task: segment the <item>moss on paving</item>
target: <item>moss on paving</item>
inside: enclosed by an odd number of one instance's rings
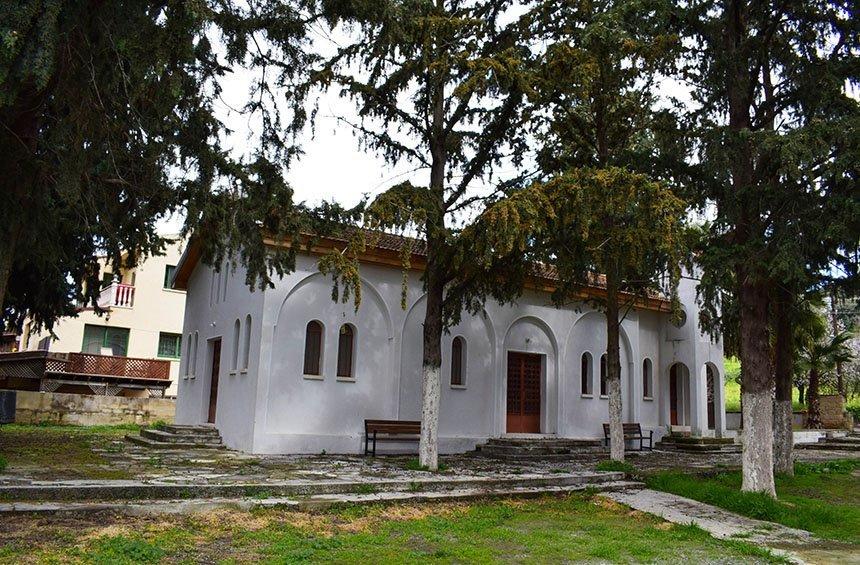
[[[125,434],[139,432],[137,425],[93,426],[12,424],[0,427],[0,452],[7,462],[7,473],[24,473],[29,477],[37,478],[92,479],[126,479],[132,477],[127,470],[117,468],[105,454],[121,452],[123,447],[119,442]]]
[[[678,472],[661,472],[647,477],[646,482],[649,487],[708,503],[753,518],[775,522],[791,527],[808,530],[820,538],[860,545],[860,459],[813,463],[797,463],[795,477],[781,476],[776,477],[777,500],[758,493],[745,493],[740,491],[741,481],[741,471],[723,472],[706,477]]]
[[[74,521],[70,518],[25,516],[11,524],[0,525],[0,562],[127,563],[192,562],[249,562],[290,563],[299,561],[352,563],[495,562],[682,562],[760,563],[781,561],[767,552],[742,541],[718,541],[696,527],[672,525],[601,498],[579,494],[526,501],[347,507],[312,513],[273,509],[244,512],[224,510],[192,516],[129,517],[125,516],[80,516]]]

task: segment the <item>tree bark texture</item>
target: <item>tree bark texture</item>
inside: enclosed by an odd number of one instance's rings
[[[427,262],[424,275],[427,294],[427,302],[423,332],[422,386],[422,422],[419,446],[419,464],[433,471],[438,470],[438,426],[441,389],[441,341],[443,329],[443,310],[446,269],[443,251],[445,247],[445,172],[447,159],[444,129],[444,83],[441,76],[432,75],[429,87],[433,101],[429,136],[431,156],[430,194],[437,209],[427,211],[426,229],[427,247]],[[444,7],[442,0],[437,0],[438,7]]]
[[[741,338],[740,351],[743,370],[744,388],[742,395],[742,410],[744,426],[742,464],[743,470],[742,491],[765,492],[775,497],[773,469],[773,426],[772,377],[770,351],[768,340],[768,293],[763,283],[746,280],[745,273],[741,273],[740,280],[740,330]]]
[[[610,274],[611,268],[607,270],[607,300],[606,313],[607,335],[607,384],[609,400],[608,404],[610,432],[610,459],[617,461],[623,461],[625,457],[625,448],[622,418],[622,404],[620,368],[618,287],[614,275]]]
[[[774,466],[777,473],[789,475],[794,475],[793,454],[793,433],[792,394],[794,355],[793,332],[791,312],[792,306],[791,293],[781,288],[775,306],[775,370],[776,390],[774,408]]]
[[[808,429],[821,429],[822,426],[820,414],[819,389],[820,385],[820,375],[817,369],[812,369],[809,373],[809,384],[807,394],[807,415],[805,427]]]

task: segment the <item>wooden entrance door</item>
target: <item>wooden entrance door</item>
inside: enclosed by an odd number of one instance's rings
[[[208,414],[208,423],[215,423],[218,388],[218,384],[220,368],[220,362],[221,340],[219,339],[212,342],[211,376],[210,381],[210,388]]]
[[[507,382],[507,433],[540,433],[541,393],[541,356],[536,354],[509,352],[508,357]]]
[[[678,365],[673,365],[670,369],[670,402],[670,421],[671,425],[678,425]]]

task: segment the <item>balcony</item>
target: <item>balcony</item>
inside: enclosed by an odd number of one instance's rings
[[[103,309],[114,308],[132,308],[134,303],[135,286],[115,282],[101,289],[98,301],[98,306]]]
[[[88,354],[84,353],[57,353],[45,351],[25,351],[14,353],[0,353],[0,388],[14,390],[25,390],[51,392],[71,392],[80,394],[121,395],[124,390],[148,390],[151,395],[164,395],[164,390],[170,386],[170,361],[162,360]]]

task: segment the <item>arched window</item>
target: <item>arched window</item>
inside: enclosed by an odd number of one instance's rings
[[[307,324],[304,357],[304,367],[303,371],[305,375],[312,375],[317,376],[321,375],[322,345],[323,327],[321,323],[317,321],[312,321]]]
[[[455,386],[464,386],[464,377],[466,357],[466,349],[465,340],[460,336],[456,336],[452,342],[451,377],[450,385]]]
[[[600,394],[602,397],[608,395],[607,378],[607,354],[605,353],[601,356],[600,363]]]
[[[245,321],[244,338],[243,343],[242,354],[241,369],[245,371],[248,369],[249,365],[251,330],[251,316],[247,314]]]
[[[650,359],[646,358],[643,361],[642,376],[643,374],[643,397],[646,399],[653,399],[653,378],[652,363]]]
[[[238,364],[240,340],[240,320],[236,319],[234,323],[233,334],[232,348],[231,363],[230,368],[231,372],[235,372],[238,368]]]
[[[592,364],[592,358],[590,353],[586,352],[582,354],[581,361],[581,395],[593,395]]]
[[[344,378],[353,378],[354,329],[350,324],[343,324],[339,329],[338,343],[337,376]]]

